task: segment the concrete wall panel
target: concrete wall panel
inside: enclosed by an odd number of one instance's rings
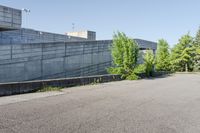
[[[24,70],[24,63],[16,63],[14,64],[0,65],[0,81],[3,82],[15,81],[15,82],[19,81],[23,81],[25,80],[24,75],[25,71]]]
[[[0,45],[0,82],[11,82],[31,80],[45,79],[56,78],[73,77],[95,75],[102,74],[106,74],[106,68],[111,67],[111,57],[110,48],[112,41],[108,40],[109,41],[99,41],[65,42],[39,43],[25,44],[18,44]],[[147,41],[141,45],[141,49],[146,48],[152,47],[154,49],[156,44],[151,43],[149,47]]]
[[[43,73],[42,73],[44,77],[47,77],[59,74],[64,72],[64,58],[54,58],[52,59],[47,59],[42,61],[42,65]]]
[[[25,68],[24,67],[24,72],[25,80],[29,80],[40,79],[42,76],[42,70],[41,68],[42,64],[41,60],[32,60],[34,61],[25,62],[24,66]]]

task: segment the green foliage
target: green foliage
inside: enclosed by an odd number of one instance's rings
[[[124,73],[124,69],[121,67],[111,67],[107,69],[108,73],[113,74],[117,74],[122,75]]]
[[[200,48],[196,48],[194,60],[194,71],[198,71],[199,73],[200,69]]]
[[[156,54],[156,61],[155,59],[152,51],[148,50],[144,57],[144,64],[140,65],[137,65],[137,60],[139,55],[138,52],[139,50],[137,44],[131,39],[130,39],[123,33],[118,32],[118,33],[114,35],[113,40],[112,51],[113,61],[114,67],[109,68],[108,71],[113,74],[120,74],[124,77],[122,78],[131,79],[135,79],[140,78],[136,75],[138,75],[145,72],[147,76],[151,76],[153,71],[154,71],[154,64],[157,71],[181,71],[179,72],[188,71],[200,71],[200,27],[194,39],[188,34],[184,35],[180,38],[178,43],[173,47],[171,51],[170,51],[168,43],[163,39],[159,40],[158,43],[158,48]]]
[[[126,79],[129,80],[136,80],[140,78],[133,70],[132,73],[128,75],[127,75]]]
[[[145,65],[143,64],[138,65],[134,70],[134,73],[138,75],[139,74],[147,72],[146,71]]]
[[[163,39],[162,39],[158,41],[158,47],[156,53],[156,70],[159,71],[170,71],[170,59],[169,44]]]
[[[194,61],[194,71],[200,71],[200,28],[199,26],[199,30],[198,30],[195,38],[194,41],[195,54]]]
[[[145,55],[144,56],[144,60],[145,72],[147,77],[152,76],[154,69],[155,62],[155,58],[152,50],[147,50]]]
[[[127,78],[128,76],[128,79],[135,79],[135,75],[133,73],[134,68],[137,66],[137,62],[138,58],[139,48],[136,42],[132,39],[128,38],[125,34],[121,32],[117,32],[117,34],[114,34],[113,39],[113,43],[111,49],[112,56],[113,60],[113,63],[114,67],[109,68],[108,71],[109,73],[114,74],[118,74],[122,75],[123,78]]]
[[[50,86],[46,86],[42,88],[37,91],[38,92],[42,92],[55,91],[61,91],[62,88],[60,87],[54,87]]]
[[[200,48],[200,26],[199,28],[194,39],[194,46],[198,48]]]
[[[193,68],[193,64],[194,50],[195,52],[193,45],[193,38],[188,34],[185,35],[180,38],[182,39],[179,39],[179,43],[175,45],[173,49],[172,48],[171,61],[173,71],[186,71],[190,70],[190,72]]]
[[[141,73],[145,73],[145,69],[146,71],[145,66],[144,64],[139,64],[141,65],[137,65],[130,75],[127,76],[126,79],[131,80],[136,80],[141,78],[137,75],[143,74]]]

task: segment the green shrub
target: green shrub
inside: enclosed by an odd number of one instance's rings
[[[157,51],[156,52],[156,63],[155,67],[157,71],[170,71],[170,55],[169,44],[163,39],[162,39],[158,41]]]
[[[146,76],[148,77],[152,76],[154,70],[155,58],[152,50],[147,50],[147,51],[144,57],[144,63]]]
[[[134,70],[134,73],[137,74],[145,73],[145,65],[143,64],[138,65]]]
[[[125,78],[128,80],[136,80],[140,78],[137,74],[133,71],[133,72]]]
[[[127,37],[124,33],[119,32],[116,34],[114,34],[113,39],[113,43],[111,49],[112,56],[113,60],[113,67],[107,69],[109,73],[114,74],[118,74],[122,75],[122,78],[127,79],[135,79],[134,70],[137,65],[138,56],[139,52],[139,48],[137,43],[132,39]]]

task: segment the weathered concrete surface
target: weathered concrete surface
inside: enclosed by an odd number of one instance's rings
[[[97,76],[75,77],[77,78],[64,78],[60,79],[44,80],[31,81],[21,82],[7,83],[1,84],[0,82],[0,96],[5,96],[19,94],[34,92],[40,89],[47,87],[63,87],[61,88],[68,87],[77,86],[90,84],[97,83],[102,83],[114,81],[118,81],[122,80],[121,77],[121,75],[98,75]]]
[[[35,30],[33,29],[21,28],[17,30],[8,31],[4,31],[0,32],[0,45],[5,44],[5,45],[12,44],[18,44],[35,43],[53,42],[58,42],[63,41],[67,42],[74,41],[82,41],[87,40],[87,38],[75,37],[62,34],[51,33],[49,32]]]
[[[14,82],[32,80],[49,79],[69,77],[90,76],[88,75],[106,74],[106,67],[111,66],[111,55],[109,49],[110,43],[102,41],[90,41],[86,42],[62,42],[31,44],[7,45],[0,45],[0,83],[7,82]]]
[[[112,62],[110,47],[112,43],[112,40],[101,40],[97,41],[91,41],[69,42],[59,42],[43,43],[39,43],[7,45],[0,45],[0,83],[9,82],[14,82],[35,80],[46,79],[50,79],[70,77],[88,76],[93,75],[106,74],[106,68],[110,67]],[[140,48],[145,49],[151,48],[151,49],[155,50],[157,45],[156,43],[143,40],[137,40]]]
[[[0,31],[10,30],[17,29],[21,28],[22,19],[22,15],[21,10],[16,9],[7,7],[5,6],[0,5]]]
[[[119,133],[158,133],[200,133],[200,89],[199,90],[200,82],[200,75],[188,74],[182,75],[178,74],[170,77],[149,80],[131,81],[124,81],[108,83],[99,85],[95,85],[66,89],[65,94],[22,102],[18,102],[10,104],[9,103],[0,106],[0,133],[7,133],[18,132],[23,133],[33,133],[37,132],[42,133],[53,133],[57,132],[62,133],[112,133],[110,132]],[[6,98],[4,97],[0,99],[0,104]]]

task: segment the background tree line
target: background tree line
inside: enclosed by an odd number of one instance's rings
[[[158,47],[156,55],[156,70],[159,71],[170,71],[177,72],[200,71],[200,27],[195,37],[190,36],[189,33],[185,35],[184,35],[179,39],[178,43],[173,46],[170,50],[168,42],[162,39],[158,41]]]
[[[200,71],[200,27],[195,37],[191,37],[188,32],[188,34],[182,36],[177,44],[175,44],[173,48],[171,48],[166,40],[162,39],[158,40],[158,45],[156,53],[156,55],[154,55],[152,50],[146,50],[145,54],[141,55],[139,50],[139,48],[137,42],[130,38],[125,35],[124,33],[120,32],[115,33],[113,37],[113,43],[111,47],[111,51],[113,59],[113,67],[108,68],[108,72],[114,74],[118,74],[122,75],[123,78],[132,80],[140,78],[140,73],[145,73],[147,77],[152,76],[153,71],[165,71],[178,72],[176,71],[182,72],[187,71],[185,72],[192,71]],[[143,61],[142,65],[138,63],[138,59],[142,55]]]

